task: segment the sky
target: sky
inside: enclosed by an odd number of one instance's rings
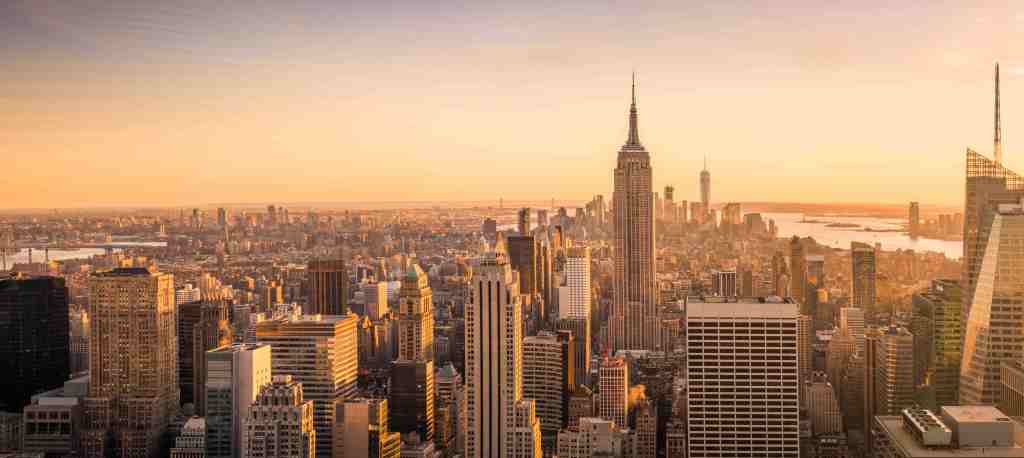
[[[858,202],[962,204],[965,148],[991,154],[993,125],[993,63],[1001,62],[1005,164],[1024,172],[1024,92],[1024,1],[670,1],[666,2],[580,1],[458,2],[434,1],[242,1],[0,0],[0,154],[0,208],[107,206],[175,206],[222,202],[303,202],[587,199],[596,194],[610,195],[616,153],[626,137],[631,72],[636,71],[640,135],[651,156],[656,188],[674,184],[678,200],[698,197],[698,176],[705,155],[712,175],[712,201]]]

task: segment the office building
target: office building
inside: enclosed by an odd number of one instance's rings
[[[842,307],[840,310],[840,330],[846,332],[854,341],[854,354],[861,354],[864,350],[865,329],[864,310],[860,308],[850,307]]]
[[[1021,441],[1021,432],[1024,428],[1019,419],[1009,417],[992,406],[944,406],[939,413],[923,409],[906,409],[895,415],[881,415],[875,418],[870,438],[875,456],[882,458],[979,458],[986,457],[1015,458],[1024,457],[1024,445]]]
[[[177,343],[173,280],[172,275],[141,268],[118,268],[113,270],[95,273],[88,280],[91,325],[89,394],[85,401],[86,424],[82,435],[82,456],[100,458],[112,453],[122,456],[150,456],[157,453],[161,437],[171,417],[179,407],[179,389],[177,377]]]
[[[799,380],[802,386],[804,381],[809,380],[812,372],[812,344],[813,334],[811,317],[802,314],[798,316],[797,337],[798,367]]]
[[[851,242],[852,276],[852,306],[863,309],[873,309],[876,299],[876,268],[875,249],[870,245],[859,242]]]
[[[202,299],[201,289],[195,287],[190,283],[186,283],[184,287],[180,288],[175,291],[175,303],[179,306],[183,304],[197,302],[201,301]]]
[[[623,458],[633,455],[632,434],[626,429],[619,428],[613,421],[591,417],[580,418],[578,428],[561,430],[558,434],[557,443],[557,454],[559,458],[585,458],[600,457]]]
[[[413,264],[407,271],[402,283],[399,299],[398,322],[398,359],[402,360],[417,361],[433,360],[433,315],[434,311],[432,293],[427,276],[418,265]]]
[[[5,388],[0,395],[0,411],[19,412],[30,403],[31,395],[61,386],[70,377],[70,332],[68,289],[63,278],[51,277],[28,277],[17,275],[0,280],[0,371],[3,375]]]
[[[65,382],[62,387],[32,396],[32,403],[25,407],[23,414],[24,423],[22,428],[21,451],[28,453],[43,453],[47,456],[64,456],[73,454],[80,449],[80,438],[84,424],[83,400],[88,394],[89,375],[85,375]]]
[[[711,209],[711,175],[707,167],[707,159],[705,155],[703,168],[700,174],[700,208],[703,215],[701,222],[707,219],[707,216]]]
[[[181,401],[185,403],[193,403],[196,413],[201,416],[205,414],[204,386],[206,379],[206,355],[208,350],[231,344],[233,333],[230,324],[227,302],[216,300],[207,302],[187,302],[178,305],[178,372]]]
[[[834,387],[825,374],[821,372],[815,372],[812,377],[803,384],[808,413],[811,419],[812,431],[813,436],[821,436],[844,432],[842,425],[842,417]]]
[[[315,413],[316,443],[316,457],[332,457],[335,403],[352,397],[356,390],[358,362],[356,329],[358,317],[351,313],[347,315],[305,315],[299,318],[265,321],[258,324],[256,332],[259,343],[271,346],[272,375],[291,375],[296,383],[301,383],[303,398],[313,401]]]
[[[691,297],[687,305],[687,377],[688,457],[754,456],[799,457],[800,450],[798,361],[797,350],[798,304],[755,301],[743,300],[727,303],[707,303]],[[740,385],[737,380],[750,381]]]
[[[572,319],[589,320],[591,315],[592,299],[591,272],[591,252],[588,246],[569,247],[565,252],[565,258],[563,274],[564,285],[559,286],[558,315],[560,319]]]
[[[629,390],[629,367],[624,358],[620,357],[605,358],[598,370],[598,386],[597,399],[598,417],[612,421],[616,426],[628,429]]]
[[[89,347],[89,336],[90,328],[88,311],[83,308],[76,308],[70,312],[70,372],[74,375],[87,372],[89,367],[88,355]]]
[[[302,384],[295,382],[290,375],[278,375],[273,377],[271,384],[263,386],[249,410],[244,422],[242,453],[242,458],[311,458],[323,456],[316,453],[316,430],[314,426],[314,402],[304,399]]]
[[[335,458],[399,458],[402,444],[400,433],[389,431],[389,405],[387,400],[377,399],[356,398],[346,400],[338,404],[338,424],[340,440],[335,443],[340,446],[335,450]]]
[[[413,264],[407,270],[400,289],[398,324],[398,359],[392,364],[389,403],[391,410],[391,429],[400,434],[415,433],[425,442],[432,442],[435,428],[434,420],[433,311],[432,293],[427,276],[418,265]]]
[[[634,82],[633,97],[629,117],[629,131],[626,143],[619,149],[614,176],[613,211],[614,219],[613,256],[614,260],[613,283],[613,297],[609,328],[611,349],[657,350],[660,345],[657,290],[656,285],[654,212],[650,156],[639,140]]]
[[[201,417],[193,417],[186,421],[182,428],[180,435],[175,440],[175,446],[170,449],[170,458],[205,458],[208,456],[206,448],[206,420]]]
[[[555,328],[560,331],[567,331],[572,334],[574,355],[572,359],[573,369],[573,378],[575,383],[583,385],[590,385],[591,377],[591,336],[590,319],[565,318],[561,319],[555,323]]]
[[[541,287],[539,277],[542,267],[540,263],[540,243],[534,236],[519,235],[521,236],[510,236],[506,239],[508,258],[513,270],[519,273],[520,294],[531,296],[539,292]]]
[[[635,426],[634,431],[633,447],[634,451],[633,456],[636,458],[657,458],[657,438],[658,418],[657,405],[653,400],[645,399],[640,399],[633,408],[633,413]]]
[[[522,302],[517,275],[511,268],[503,253],[492,252],[486,253],[472,273],[470,301],[465,310],[465,390],[467,401],[467,422],[465,452],[465,458],[480,458],[487,457],[508,458],[531,455],[531,450],[524,449],[521,433],[526,434],[518,425],[530,421],[529,411],[534,409],[532,401],[526,407],[522,401]],[[535,437],[538,455],[540,440],[539,423],[533,414]]]
[[[572,386],[572,343],[571,332],[564,331],[560,334],[542,331],[537,335],[523,338],[523,398],[534,400],[546,449],[553,449],[557,433],[563,426],[567,418],[568,388]]]
[[[595,404],[595,397],[591,389],[584,385],[578,384],[569,392],[567,419],[566,425],[570,428],[579,427],[581,418],[592,417],[596,414]]]
[[[977,240],[985,245],[980,261],[981,266],[977,274],[977,282],[971,298],[964,330],[960,385],[960,402],[965,405],[995,405],[998,401],[998,379],[1001,363],[1024,360],[1024,348],[1021,344],[1019,334],[1024,325],[1024,304],[1019,298],[1024,295],[1024,282],[1019,273],[1019,267],[1024,260],[1024,208],[1019,204],[1001,204],[992,211],[987,211]]]
[[[267,345],[251,344],[237,344],[224,346],[208,351],[206,355],[206,374],[204,402],[206,409],[205,426],[209,458],[239,458],[242,445],[243,420],[247,417],[249,409],[262,388],[272,382],[271,348]]]
[[[961,288],[958,280],[934,279],[929,289],[913,296],[914,314],[912,320],[914,326],[915,348],[915,370],[919,375],[922,384],[927,383],[934,395],[936,405],[931,407],[958,404],[958,393],[961,357]]]
[[[997,407],[1007,415],[1016,417],[1020,416],[1024,416],[1024,361],[1003,362],[1000,368],[1000,373],[999,382],[1000,388]]]
[[[308,263],[307,272],[310,288],[309,304],[304,308],[304,313],[311,315],[317,314],[328,315],[348,315],[349,279],[344,260],[340,259],[332,260],[312,260]]]
[[[807,271],[806,267],[805,248],[803,244],[798,236],[793,236],[790,241],[789,245],[790,251],[790,264],[789,268],[790,278],[790,296],[795,299],[801,304],[806,304]],[[801,310],[802,314],[807,311]]]
[[[731,270],[729,271],[715,271],[711,273],[712,287],[712,295],[722,297],[737,297],[739,294],[737,278],[737,274],[735,270]]]

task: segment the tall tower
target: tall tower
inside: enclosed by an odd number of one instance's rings
[[[312,260],[308,263],[307,272],[310,284],[310,297],[309,304],[303,312],[307,314],[344,315],[348,313],[348,303],[349,285],[347,271],[342,258],[333,260]]]
[[[998,165],[1002,163],[1001,125],[1000,100],[1000,89],[999,64],[995,63],[995,97],[994,120],[994,148],[993,152],[995,161]]]
[[[710,204],[711,182],[711,175],[707,168],[707,158],[705,155],[703,169],[700,174],[700,187],[701,203],[703,214],[706,215],[710,213]]]
[[[120,268],[94,274],[89,280],[89,298],[91,322],[89,388],[84,407],[86,419],[82,440],[82,449],[84,457],[123,456],[152,456],[158,452],[161,436],[179,404],[176,327],[173,276],[140,268]]]
[[[69,333],[69,319],[68,290],[62,277],[43,277],[25,278],[17,275],[0,281],[0,371],[5,374],[4,389],[0,397],[0,411],[19,412],[30,403],[32,395],[61,386],[70,376]]]
[[[408,268],[400,289],[398,330],[398,360],[394,361],[392,368],[389,401],[392,413],[390,423],[393,430],[402,434],[416,432],[424,442],[432,442],[435,428],[434,414],[433,319],[432,291],[429,285],[427,276],[418,265],[414,264]]]
[[[540,424],[536,417],[534,402],[522,400],[523,360],[522,304],[517,277],[502,253],[491,252],[486,254],[474,271],[470,289],[471,299],[465,310],[465,359],[467,412],[465,458],[540,456]],[[530,444],[525,444],[517,433],[517,425],[530,424]]]
[[[525,207],[518,210],[517,217],[517,224],[518,234],[521,236],[526,236],[530,235],[530,207]]]
[[[619,149],[614,177],[613,209],[614,213],[614,267],[613,286],[614,292],[609,336],[613,350],[626,349],[655,350],[660,345],[659,324],[656,307],[654,214],[652,184],[652,171],[649,155],[639,140],[635,94],[635,74],[629,116],[629,131],[626,143]]]
[[[876,260],[874,248],[867,244],[859,242],[851,242],[852,278],[852,306],[869,310],[874,307],[876,300]]]

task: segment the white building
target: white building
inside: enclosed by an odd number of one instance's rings
[[[632,456],[632,435],[628,429],[618,428],[613,422],[598,418],[584,417],[579,420],[579,427],[559,431],[557,441],[557,457],[562,458],[590,458],[595,456],[617,458]]]
[[[315,458],[314,406],[312,401],[303,399],[303,387],[289,376],[275,376],[270,385],[265,385],[259,393],[244,422],[242,453],[242,458]]]
[[[800,403],[798,365],[798,304],[779,301],[765,303],[759,300],[711,303],[691,299],[687,305],[687,369],[688,457],[693,458],[741,455],[799,458],[799,407]]]
[[[209,456],[213,458],[227,457],[236,458],[240,457],[243,422],[252,404],[262,387],[271,383],[271,349],[268,345],[246,344],[234,344],[207,351],[207,377],[204,392],[207,417],[204,421],[208,446]]]
[[[186,283],[183,288],[180,288],[175,291],[175,301],[176,305],[201,301],[202,298],[201,289],[195,287],[190,283]]]
[[[517,403],[522,400],[522,303],[517,275],[511,268],[504,253],[486,253],[474,271],[471,283],[471,299],[465,310],[465,356],[467,411],[465,458],[511,458],[519,456],[540,456],[540,436],[539,423],[533,414],[532,433],[536,454],[523,455],[517,447],[517,418],[523,409],[517,409]]]
[[[566,256],[563,279],[565,284],[558,287],[558,316],[562,319],[571,319],[590,320],[592,298],[591,275],[591,255],[589,247],[571,247],[566,250]]]

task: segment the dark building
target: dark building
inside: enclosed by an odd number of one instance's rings
[[[309,303],[304,312],[308,314],[339,315],[346,315],[348,311],[349,281],[346,268],[342,260],[311,260],[308,265],[307,271],[310,288],[310,298]]]
[[[68,291],[63,278],[49,277],[37,277],[31,278],[17,275],[0,281],[0,371],[3,375],[1,385],[3,389],[0,395],[0,411],[19,412],[29,404],[32,395],[62,386],[70,374],[69,310]]]
[[[194,302],[178,305],[178,355],[179,381],[182,403],[193,403],[198,415],[205,415],[205,401],[201,387],[205,386],[206,351],[230,344],[232,340],[232,335],[227,304],[222,301],[213,302]]]
[[[419,361],[397,360],[392,365],[390,388],[389,403],[390,430],[406,434],[412,432],[417,433],[423,442],[431,442],[434,438],[434,367],[432,361]]]

